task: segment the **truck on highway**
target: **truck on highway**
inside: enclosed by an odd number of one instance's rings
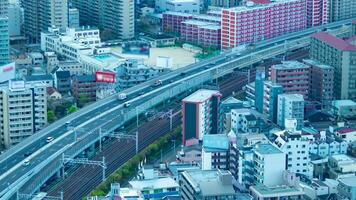
[[[127,98],[127,97],[126,93],[119,93],[118,95],[118,99],[121,100],[123,100]]]

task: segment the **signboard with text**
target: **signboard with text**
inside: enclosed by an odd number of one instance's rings
[[[11,63],[1,66],[0,67],[0,83],[8,81],[15,78],[15,63]]]
[[[115,73],[109,72],[96,72],[95,75],[96,82],[101,83],[114,83],[116,82]]]

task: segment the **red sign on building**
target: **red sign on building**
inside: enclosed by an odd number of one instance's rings
[[[96,72],[95,75],[96,82],[107,83],[115,83],[116,81],[115,77],[115,73],[107,72]]]

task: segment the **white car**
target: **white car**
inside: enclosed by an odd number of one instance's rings
[[[53,141],[55,139],[52,137],[47,137],[46,142],[49,143]]]
[[[26,159],[25,161],[24,159],[23,166],[28,166],[30,164],[30,160]]]

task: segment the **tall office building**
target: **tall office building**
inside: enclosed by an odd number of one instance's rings
[[[329,0],[329,21],[332,22],[339,21],[344,19],[348,19],[356,17],[356,1],[354,0]]]
[[[265,75],[265,69],[263,68],[258,68],[256,71],[255,89],[255,106],[256,110],[262,113],[263,111],[263,95]]]
[[[205,134],[217,134],[219,125],[219,107],[221,95],[219,91],[209,90],[202,89],[197,91],[191,95],[187,97],[182,100],[182,141],[185,146],[187,141],[191,139],[197,139],[201,140]]]
[[[8,0],[0,0],[0,65],[3,65],[8,63],[9,61],[9,39],[8,20],[8,8],[9,4]]]
[[[284,127],[286,126],[286,119],[294,119],[297,121],[297,125],[296,129],[299,130],[302,128],[304,119],[304,99],[302,95],[300,94],[281,94],[279,95],[278,96],[278,105],[277,118],[277,122],[279,126]]]
[[[0,145],[6,148],[8,148],[20,142],[42,128],[47,124],[47,96],[46,89],[47,85],[19,80],[17,81],[9,81],[9,84],[1,85],[0,88],[0,108],[3,112],[0,112]]]
[[[21,5],[24,10],[24,18],[23,31],[24,35],[28,37],[30,42],[39,43],[40,41],[40,33],[43,31],[47,31],[49,27],[55,27],[65,31],[68,25],[68,4],[67,0],[21,0]]]
[[[73,28],[79,28],[80,24],[79,23],[80,13],[79,15],[79,10],[75,8],[70,8],[68,11],[68,27]]]
[[[114,0],[70,0],[71,5],[79,10],[80,16],[80,25],[87,25],[99,27],[101,29],[103,37],[107,37],[111,39],[132,39],[135,35],[135,1],[131,0],[120,0],[122,1]]]
[[[312,35],[311,39],[310,56],[311,58],[320,62],[332,66],[334,69],[334,86],[333,90],[335,99],[347,99],[356,100],[356,72],[354,69],[356,66],[356,47],[355,43],[356,39],[355,37],[345,40],[336,37],[327,33],[322,32]]]

